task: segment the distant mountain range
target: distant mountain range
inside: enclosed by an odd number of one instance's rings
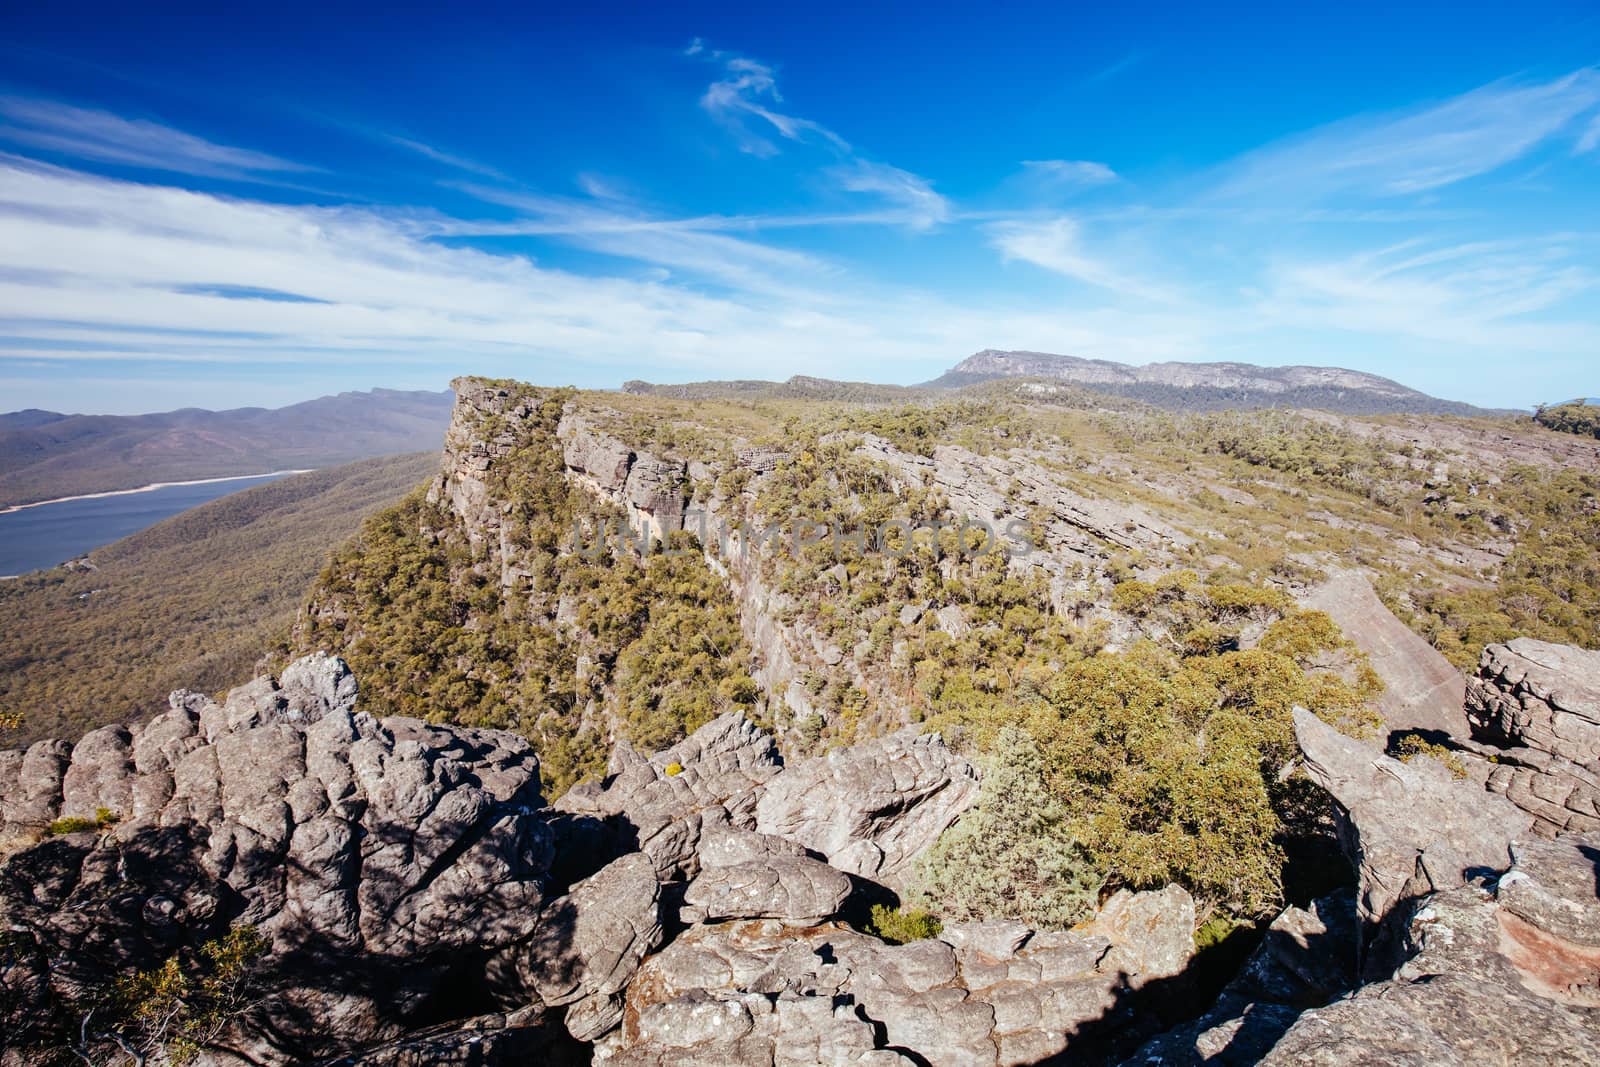
[[[277,409],[245,408],[220,411],[190,409],[136,416],[71,415],[33,409],[0,415],[0,506],[139,487],[153,483],[258,474],[277,470],[321,468],[376,456],[438,449],[449,420],[453,399],[449,390],[437,392],[377,389],[329,396]]]
[[[1071,392],[1051,395],[1052,402],[1070,401],[1077,407],[1097,397],[1113,396],[1170,410],[1207,411],[1273,408],[1308,408],[1352,415],[1409,413],[1461,415],[1500,414],[1468,404],[1436,398],[1383,377],[1347,369],[1303,366],[1263,367],[1240,363],[1157,363],[1140,366],[1054,354],[986,349],[965,359],[936,379],[917,386],[900,386],[796,376],[782,382],[759,380],[706,381],[680,384],[656,384],[635,380],[624,383],[623,392],[681,399],[814,399],[860,403],[887,403],[924,398],[954,391],[986,393],[994,383],[1059,382]]]
[[[924,387],[938,389],[958,388],[997,379],[1032,378],[1054,379],[1166,408],[1185,410],[1212,410],[1266,408],[1315,408],[1346,414],[1412,413],[1465,415],[1486,414],[1486,410],[1468,404],[1436,398],[1377,375],[1340,368],[1302,366],[1266,367],[1234,362],[1199,363],[1167,362],[1136,366],[1110,361],[1046,353],[985,349],[964,360]]]

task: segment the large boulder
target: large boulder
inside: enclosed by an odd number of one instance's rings
[[[901,871],[978,800],[979,776],[972,764],[951,752],[937,734],[921,734],[909,729],[793,765],[767,784],[755,808],[757,830],[790,839],[825,857],[832,866],[864,877],[885,879]]]
[[[753,828],[758,788],[783,770],[774,739],[736,711],[714,719],[671,748],[647,758],[622,741],[614,748],[604,781],[578,784],[561,797],[553,807],[567,819],[557,822],[564,853],[577,857],[587,853],[588,871],[630,851],[643,851],[664,879],[693,873],[699,841],[705,826]]]
[[[801,923],[815,923],[834,915],[852,891],[848,876],[826,864],[806,857],[770,856],[723,866],[706,867],[687,888],[683,902],[701,918],[713,922],[735,919],[772,918]]]
[[[1078,1042],[1102,1042],[1107,1027],[1133,1024],[1115,1011],[1133,994],[1130,959],[1153,960],[1162,971],[1178,964],[1164,931],[1193,918],[1193,902],[1171,890],[1130,901],[1103,925],[1126,938],[1120,947],[1094,929],[1042,933],[1016,923],[993,922],[952,925],[936,938],[895,946],[835,923],[809,925],[770,919],[694,926],[645,962],[629,987],[622,1026],[596,1046],[596,1063],[652,1066],[670,1063],[934,1063],[959,1067],[993,1067],[1047,1062]],[[1134,942],[1147,925],[1164,933],[1147,947]],[[1154,912],[1170,904],[1172,923],[1156,921]],[[1123,921],[1133,915],[1149,917],[1149,924]],[[1192,925],[1182,933],[1192,947]]]
[[[566,1018],[568,1030],[579,1040],[592,1040],[614,1027],[622,1016],[620,993],[637,970],[642,958],[661,943],[660,888],[653,864],[643,855],[635,854],[618,859],[546,906],[531,940],[510,950],[516,956],[519,975],[548,1007],[571,1005]]]
[[[1196,919],[1195,903],[1189,893],[1178,885],[1170,885],[1161,890],[1136,893],[1126,889],[1119,890],[1108,899],[1087,929],[1106,938],[1113,948],[1103,963],[1128,972],[1136,986],[1151,980],[1172,977],[1184,970],[1193,954]]]

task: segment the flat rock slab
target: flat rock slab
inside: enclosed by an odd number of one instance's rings
[[[1460,738],[1471,736],[1463,707],[1466,683],[1462,674],[1428,643],[1387,610],[1361,572],[1348,570],[1335,573],[1327,582],[1299,600],[1302,607],[1327,613],[1357,647],[1366,653],[1386,688],[1378,704],[1388,729],[1436,731]]]

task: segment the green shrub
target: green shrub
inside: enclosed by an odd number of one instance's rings
[[[919,864],[913,879],[913,900],[955,922],[1007,918],[1046,928],[1068,928],[1093,911],[1103,878],[1070,831],[1068,807],[1045,786],[1045,758],[1032,738],[1015,726],[1001,729],[986,769],[978,803],[938,840]]]
[[[942,931],[942,924],[938,918],[928,912],[917,909],[903,909],[875,903],[870,910],[871,917],[867,931],[892,945],[899,945],[935,937]]]
[[[689,533],[674,533],[667,548],[642,555],[613,535],[598,553],[593,542],[574,544],[574,528],[618,530],[623,515],[566,479],[556,430],[569,390],[527,390],[537,403],[530,418],[513,421],[496,415],[478,431],[516,434],[515,449],[488,472],[493,498],[503,503],[510,562],[527,577],[508,589],[464,535],[456,518],[418,493],[367,520],[357,540],[336,552],[313,590],[293,644],[300,653],[324,647],[343,656],[361,680],[363,705],[373,712],[518,731],[530,739],[540,757],[542,781],[553,798],[578,781],[603,774],[610,745],[605,721],[615,715],[624,737],[645,751],[661,750],[725,710],[753,711],[759,695],[733,600]]]
[[[1535,421],[1548,428],[1558,431],[1600,438],[1600,406],[1575,401],[1547,407],[1541,405],[1534,417]]]

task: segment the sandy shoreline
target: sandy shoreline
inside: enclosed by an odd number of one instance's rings
[[[256,480],[264,478],[311,472],[315,468],[282,470],[259,474],[155,483],[131,489],[109,491],[71,496],[23,504],[8,505],[0,509],[1,515],[42,506],[79,500],[103,498],[141,493],[164,488],[215,483],[242,480]]]

